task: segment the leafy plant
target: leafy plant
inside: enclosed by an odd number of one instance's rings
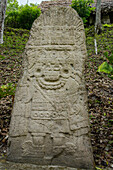
[[[18,10],[19,6],[18,1],[16,0],[7,0],[7,5],[6,14],[7,16],[10,12]]]
[[[31,28],[32,24],[37,17],[39,17],[40,13],[41,13],[40,9],[37,8],[37,6],[29,7],[31,6],[25,5],[20,11],[18,18],[18,22],[20,26],[20,28],[28,29],[29,30]]]
[[[11,84],[13,83],[8,83],[8,84],[0,86],[0,99],[7,96],[11,95],[14,96],[16,88],[16,85]]]
[[[113,24],[104,24],[103,27],[105,27],[109,28],[113,27]]]
[[[5,57],[1,55],[0,56],[0,60],[5,59]]]
[[[97,167],[96,166],[96,170],[103,170],[101,168]]]
[[[19,26],[18,19],[19,15],[19,11],[17,10],[18,11],[15,10],[10,12],[9,12],[5,19],[5,25],[9,27],[18,28]]]
[[[84,24],[87,22],[87,18],[90,16],[91,10],[92,12],[95,8],[96,7],[91,7],[91,4],[95,1],[91,0],[72,0],[72,4],[71,7],[77,11],[80,16],[83,20]]]
[[[17,6],[13,8],[10,7],[10,10],[5,12],[7,12],[7,15],[5,19],[5,26],[15,28],[21,28],[30,30],[29,29],[31,28],[32,24],[37,17],[39,17],[39,16],[41,12],[42,11],[38,8],[37,7],[35,4],[30,6],[26,4],[27,5],[22,6],[24,5],[20,6]]]
[[[107,61],[102,63],[99,67],[97,71],[100,72],[102,72],[107,73],[108,77],[111,77],[109,78],[113,79],[113,51],[111,51],[111,55],[109,57],[108,52],[105,52],[104,55],[106,57]]]

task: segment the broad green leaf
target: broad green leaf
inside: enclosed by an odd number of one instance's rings
[[[103,62],[99,67],[97,71],[99,72],[103,72],[109,74],[113,71],[113,67],[106,62]]]

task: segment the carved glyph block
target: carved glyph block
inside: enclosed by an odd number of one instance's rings
[[[24,74],[20,81],[17,89],[10,127],[10,132],[8,156],[8,160],[19,162],[34,163],[40,165],[58,165],[79,168],[92,169],[94,168],[92,151],[89,135],[89,126],[87,108],[87,95],[85,87],[83,71],[87,52],[86,52],[84,28],[82,21],[76,12],[72,8],[58,7],[53,7],[40,16],[33,24],[30,34],[29,40],[26,46],[24,54]]]

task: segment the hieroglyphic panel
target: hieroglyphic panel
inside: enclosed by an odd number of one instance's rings
[[[29,162],[43,165],[48,164],[67,166],[79,168],[94,169],[89,133],[89,125],[87,109],[87,96],[85,87],[83,71],[84,71],[84,64],[86,57],[85,35],[82,21],[74,10],[61,7],[56,7],[47,11],[36,20],[33,25],[30,33],[30,37],[25,49],[24,56],[24,73],[19,83],[16,94],[11,123],[10,134],[10,143],[8,160],[24,162]],[[18,144],[17,151],[20,147],[20,152],[13,152]]]

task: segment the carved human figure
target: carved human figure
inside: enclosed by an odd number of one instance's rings
[[[87,95],[85,87],[83,71],[84,71],[84,64],[86,57],[86,51],[84,30],[82,21],[74,10],[61,7],[56,7],[47,11],[36,20],[33,25],[30,33],[30,37],[24,53],[24,73],[20,81],[17,89],[11,122],[9,145],[8,160],[19,162],[35,163],[39,165],[56,165],[69,166],[77,168],[94,168],[89,133],[89,126],[87,108]]]

